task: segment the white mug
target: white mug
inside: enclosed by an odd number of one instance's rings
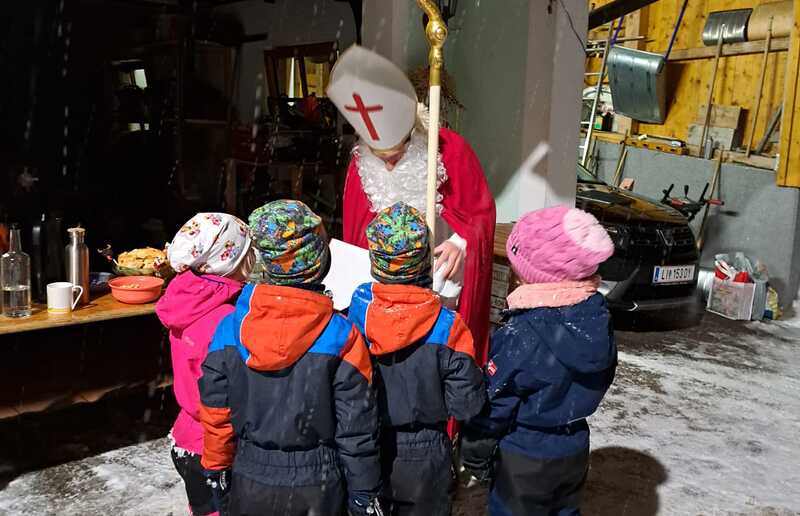
[[[83,287],[67,282],[55,282],[47,285],[47,302],[48,312],[55,313],[69,313],[74,309],[81,297],[83,292]]]

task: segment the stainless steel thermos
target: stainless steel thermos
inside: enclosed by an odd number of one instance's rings
[[[89,251],[84,241],[85,233],[85,229],[78,227],[67,229],[70,236],[70,242],[66,247],[66,265],[67,281],[84,289],[78,304],[88,304],[90,298],[89,271]]]

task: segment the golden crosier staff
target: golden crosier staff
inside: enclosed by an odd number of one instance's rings
[[[443,65],[443,47],[447,34],[447,28],[437,7],[432,0],[417,0],[418,6],[425,12],[429,20],[426,27],[426,36],[430,46],[429,59],[429,111],[430,117],[428,131],[427,185],[426,219],[431,235],[430,242],[435,244],[437,182],[439,127],[441,88],[441,72]]]

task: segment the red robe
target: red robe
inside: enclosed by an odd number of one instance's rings
[[[467,241],[463,286],[460,294],[458,311],[472,332],[476,349],[476,359],[481,366],[486,362],[488,351],[489,316],[495,223],[495,204],[482,170],[480,163],[470,145],[458,134],[442,127],[439,134],[440,138],[439,148],[448,178],[438,190],[443,196],[441,216],[452,230]],[[343,229],[345,242],[367,249],[366,228],[375,215],[361,184],[356,157],[351,160],[347,173],[344,192]]]

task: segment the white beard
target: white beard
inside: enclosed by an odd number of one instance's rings
[[[403,202],[426,214],[427,186],[427,134],[416,129],[412,134],[407,150],[392,171],[387,170],[384,162],[373,154],[367,145],[360,141],[354,151],[358,158],[358,166],[362,187],[370,202],[372,211],[377,212],[398,202]],[[437,171],[437,194],[436,206],[437,214],[441,214],[443,197],[438,190],[447,180],[447,173],[439,153]]]

